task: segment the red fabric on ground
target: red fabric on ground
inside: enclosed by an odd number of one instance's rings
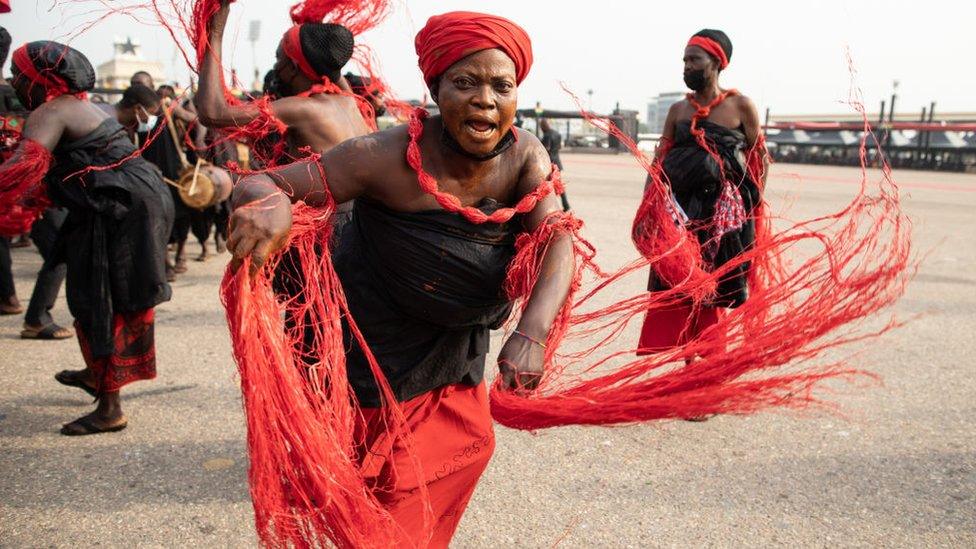
[[[696,338],[709,327],[718,323],[723,316],[723,309],[711,307],[701,307],[696,312],[691,305],[678,304],[665,309],[650,309],[646,314],[639,339],[637,355],[642,356],[664,351],[683,345]]]
[[[495,442],[486,388],[484,383],[474,387],[459,384],[443,387],[400,404],[413,438],[415,455],[421,462],[425,479],[419,479],[410,452],[401,439],[395,439],[386,431],[381,409],[363,409],[363,419],[357,427],[357,440],[364,440],[362,468],[364,476],[373,487],[375,496],[390,512],[405,534],[418,537],[403,540],[399,546],[440,548],[448,546],[472,494],[494,451]],[[434,518],[433,536],[428,545],[424,544],[424,506],[429,503]],[[422,481],[427,487],[430,499],[426,502],[418,489]]]
[[[111,356],[93,357],[81,323],[75,322],[75,327],[85,362],[95,378],[99,393],[119,391],[124,386],[136,381],[154,379],[156,375],[156,366],[154,340],[154,308],[132,313],[116,313],[113,318],[114,351]]]

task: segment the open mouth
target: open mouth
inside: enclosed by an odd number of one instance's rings
[[[489,121],[478,119],[469,119],[464,124],[468,133],[477,138],[487,138],[491,136],[497,127],[497,125]]]

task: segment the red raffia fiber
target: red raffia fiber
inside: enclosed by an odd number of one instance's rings
[[[493,418],[506,426],[529,430],[568,424],[606,425],[719,413],[748,414],[774,405],[799,409],[813,405],[828,406],[813,393],[816,385],[829,378],[852,379],[866,374],[841,362],[822,365],[815,361],[827,350],[883,332],[894,323],[873,332],[838,330],[891,304],[903,292],[910,252],[908,224],[899,209],[897,191],[887,170],[875,193],[869,195],[866,174],[859,194],[840,212],[795,224],[778,233],[757,240],[757,245],[732,263],[705,275],[704,283],[690,279],[666,291],[638,295],[597,307],[592,305],[604,292],[612,291],[629,275],[640,274],[664,256],[639,259],[615,273],[605,273],[594,263],[595,251],[580,235],[581,222],[568,214],[554,214],[533,233],[520,234],[505,289],[521,311],[539,276],[542,258],[554,238],[571,237],[577,262],[571,294],[547,338],[546,372],[537,391],[507,392],[496,383],[491,392]],[[280,306],[270,291],[272,264],[251,281],[242,275],[227,274],[222,290],[241,376],[248,421],[252,492],[261,539],[266,545],[310,546],[327,540],[339,546],[384,546],[397,537],[395,530],[361,478],[351,428],[359,412],[346,382],[338,318],[348,312],[328,254],[331,206],[321,211],[298,205],[290,247],[298,253],[306,285],[302,297]],[[795,252],[803,244],[819,244],[819,250],[766,279],[777,283],[758,286],[751,299],[691,341],[671,351],[634,359],[634,349],[616,342],[630,321],[652,308],[673,306],[701,293],[736,264]],[[409,153],[420,183],[442,206],[477,223],[496,221],[473,215],[456,200],[450,200],[419,167],[417,153]],[[374,374],[381,382],[391,435],[409,440],[396,403],[374,359],[370,358]],[[306,322],[287,332],[281,330],[282,307]],[[315,344],[301,346],[303,329],[313,329]],[[412,123],[411,140],[418,140],[419,112]],[[316,356],[317,363],[307,370],[302,359]],[[552,187],[559,187],[558,174],[552,175]],[[799,369],[780,370],[791,363]]]
[[[150,7],[160,25],[167,29],[193,71],[198,71],[210,43],[208,24],[221,5],[221,0],[151,0]],[[344,25],[356,36],[379,25],[391,11],[390,0],[308,0],[294,5],[289,12],[295,25],[327,21]],[[244,126],[218,129],[222,137],[210,146],[216,146],[223,141],[239,142],[253,144],[271,136],[283,136],[288,128],[273,112],[273,98],[263,96],[249,99],[261,115]],[[366,91],[377,96],[387,96],[393,102],[392,94],[378,73],[378,65],[368,46],[357,43],[352,60],[371,81]],[[323,81],[301,95],[306,97],[323,93],[349,96],[357,101],[357,105],[368,127],[373,131],[377,129],[374,108],[364,97],[341,89],[323,77]],[[306,151],[301,157],[288,154],[283,145],[269,150],[251,148],[261,166],[275,167],[299,160],[314,151]],[[225,87],[225,98],[229,104],[236,105],[242,102]],[[193,53],[183,50],[180,35],[188,36]]]
[[[18,151],[10,160],[0,165],[0,235],[10,237],[29,232],[32,224],[50,204],[43,179],[53,160],[51,152],[37,142],[30,139],[23,139],[20,144]]]
[[[331,218],[335,206],[330,197],[326,208],[296,205],[289,247],[299,254],[303,280],[311,281],[299,296],[279,304],[270,285],[279,255],[251,281],[243,268],[236,274],[227,270],[221,289],[240,375],[248,428],[249,478],[258,534],[264,545],[276,547],[389,547],[407,537],[375,497],[362,473],[354,431],[363,415],[347,382],[340,317],[350,313],[327,251],[331,235]],[[365,350],[385,402],[385,422],[389,435],[411,443],[399,405],[354,322],[350,322],[352,331]],[[281,318],[286,310],[291,317],[308,320],[291,330],[283,331]],[[426,539],[433,530],[429,504],[424,512]],[[260,202],[246,207],[265,207]],[[424,501],[429,501],[423,486]],[[309,342],[306,330],[313,334]],[[418,461],[416,471],[422,474]]]
[[[774,405],[798,409],[810,406],[830,407],[813,393],[823,379],[874,377],[841,362],[823,365],[815,362],[825,351],[881,333],[895,326],[893,321],[871,333],[852,329],[851,322],[870,317],[899,298],[910,276],[910,224],[900,210],[897,188],[886,165],[878,188],[869,193],[865,161],[866,140],[861,142],[862,186],[852,202],[836,213],[794,224],[775,234],[769,231],[769,219],[757,219],[756,246],[722,267],[687,279],[665,291],[643,294],[594,309],[589,303],[629,274],[650,268],[661,274],[659,262],[671,260],[675,246],[654,244],[655,229],[676,226],[664,208],[650,210],[648,202],[662,204],[671,194],[658,164],[650,167],[633,142],[608,122],[590,118],[593,122],[625,143],[649,172],[650,182],[638,215],[658,215],[657,219],[636,219],[635,226],[644,227],[641,237],[653,239],[640,250],[647,257],[611,275],[596,277],[597,287],[575,300],[568,324],[564,344],[575,340],[577,349],[571,353],[562,346],[549,363],[538,390],[530,393],[506,393],[496,384],[491,394],[493,418],[508,427],[531,430],[569,424],[606,425],[670,418],[685,418],[717,413],[748,414]],[[749,300],[702,333],[672,350],[633,359],[634,348],[613,344],[630,321],[647,311],[691,303],[692,307],[708,306],[709,290],[730,268],[751,261]],[[762,159],[755,148],[746,163],[753,177],[761,175]],[[697,254],[680,255],[687,270],[700,269],[700,249]],[[527,268],[520,253],[511,270]],[[802,258],[793,266],[786,262],[787,255]],[[765,216],[765,204],[751,215]],[[815,247],[817,251],[802,253],[802,247]],[[855,108],[863,114],[863,106],[853,101]]]

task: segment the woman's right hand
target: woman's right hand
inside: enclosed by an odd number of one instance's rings
[[[246,258],[251,257],[250,274],[252,278],[264,264],[271,254],[281,249],[286,245],[292,222],[291,203],[287,196],[272,183],[269,178],[259,176],[255,178],[245,178],[236,185],[231,200],[233,211],[230,219],[227,249],[233,254],[232,269],[237,270]]]

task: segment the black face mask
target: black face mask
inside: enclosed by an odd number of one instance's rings
[[[686,72],[683,77],[685,83],[688,88],[694,91],[702,91],[706,85],[705,69],[700,69],[694,71]]]

